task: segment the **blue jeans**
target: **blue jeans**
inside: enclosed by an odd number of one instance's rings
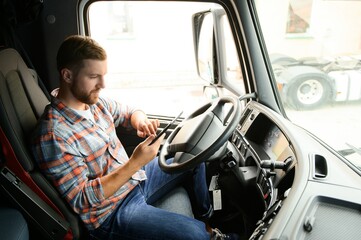
[[[206,230],[205,224],[202,221],[179,214],[153,207],[151,204],[158,200],[174,188],[188,181],[193,182],[192,186],[186,190],[194,201],[193,212],[197,218],[208,218],[212,211],[207,184],[206,185],[205,167],[204,163],[192,170],[177,174],[168,174],[163,172],[158,165],[158,159],[156,158],[144,167],[147,174],[148,179],[142,182],[132,190],[107,220],[97,229],[90,231],[90,237],[97,239],[129,239],[136,240],[145,239],[149,240],[156,239],[172,240],[189,239],[210,239],[210,235]]]

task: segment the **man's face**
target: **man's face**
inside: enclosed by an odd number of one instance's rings
[[[76,76],[74,76],[74,79],[71,84],[70,89],[74,97],[79,101],[86,104],[94,104],[98,101],[100,90],[105,87],[104,76],[107,72],[107,61],[97,60],[92,60],[88,59],[83,61],[83,67],[81,68]]]

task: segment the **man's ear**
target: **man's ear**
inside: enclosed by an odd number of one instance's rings
[[[68,83],[71,83],[72,81],[72,74],[71,70],[67,68],[62,68],[60,72],[63,80]]]

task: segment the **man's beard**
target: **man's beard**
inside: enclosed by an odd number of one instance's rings
[[[99,93],[100,89],[94,89],[88,93],[83,91],[74,84],[72,84],[71,89],[71,91],[74,97],[81,102],[90,105],[95,104],[98,100]]]

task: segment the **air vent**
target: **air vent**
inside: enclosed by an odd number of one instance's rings
[[[312,154],[310,155],[311,163],[313,167],[312,172],[313,170],[313,178],[318,179],[323,179],[327,177],[328,172],[327,163],[326,159],[322,156],[317,154]]]

